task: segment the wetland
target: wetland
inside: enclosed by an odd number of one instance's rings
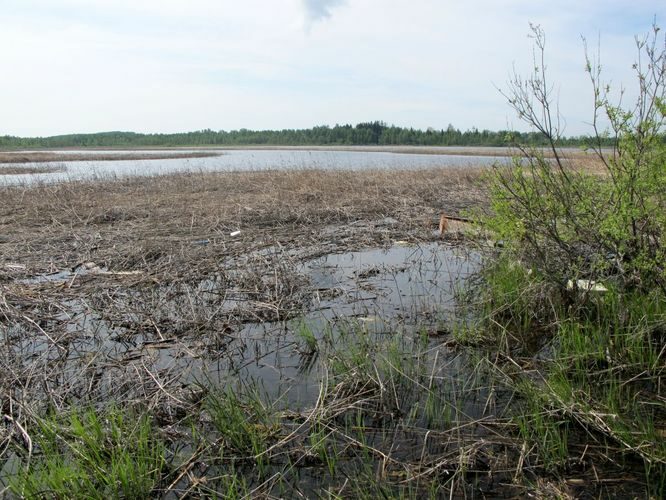
[[[159,175],[76,177],[61,182],[25,182],[1,187],[0,232],[0,394],[4,424],[0,436],[0,491],[11,497],[69,494],[76,496],[276,498],[487,497],[562,494],[634,494],[645,489],[646,476],[632,461],[608,462],[598,458],[608,452],[578,438],[568,447],[567,474],[555,477],[533,455],[520,431],[520,399],[512,384],[497,373],[498,359],[460,333],[475,321],[469,295],[498,243],[482,228],[469,222],[469,213],[489,210],[488,164],[432,166],[411,155],[418,168],[375,168],[374,160],[360,168],[321,168],[320,156],[312,168],[269,168],[216,171],[199,168]],[[543,343],[515,360],[532,375],[548,345]],[[443,235],[438,230],[442,213],[451,218]]]

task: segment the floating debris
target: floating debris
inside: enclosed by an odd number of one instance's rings
[[[3,266],[7,269],[20,270],[25,270],[26,268],[26,266],[22,264],[6,264]]]
[[[592,280],[580,279],[575,281],[569,279],[567,282],[567,290],[575,290],[573,289],[595,292],[605,292],[609,290],[602,284]]]
[[[442,238],[448,228],[448,221],[446,216],[443,212],[440,217],[439,226],[439,232],[440,238]]]

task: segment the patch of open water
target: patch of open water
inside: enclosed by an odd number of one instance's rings
[[[349,406],[339,418],[349,419],[357,409],[361,412],[368,446],[390,451],[391,457],[409,462],[450,452],[451,441],[442,437],[452,429],[462,429],[480,443],[489,431],[481,422],[491,417],[497,397],[507,400],[486,383],[480,383],[469,355],[450,341],[450,329],[457,319],[456,294],[483,263],[481,254],[439,242],[418,245],[398,243],[386,248],[373,248],[304,259],[263,248],[260,259],[270,263],[265,277],[272,278],[269,267],[280,258],[292,261],[290,269],[298,286],[300,310],[286,318],[255,321],[238,308],[256,308],[261,301],[237,283],[230,263],[222,263],[220,272],[200,281],[135,288],[107,271],[89,266],[62,273],[25,279],[21,286],[64,287],[91,280],[108,280],[97,288],[110,297],[105,301],[81,295],[52,304],[55,312],[38,327],[47,332],[58,331],[58,339],[21,330],[25,325],[5,334],[13,347],[15,360],[37,359],[40,366],[30,366],[30,370],[44,370],[49,387],[68,386],[68,401],[140,401],[160,393],[169,395],[156,411],[165,421],[181,419],[176,401],[187,401],[187,394],[196,394],[201,388],[258,387],[268,404],[295,418],[309,413],[326,393],[326,404]],[[376,380],[396,384],[367,394],[355,392],[349,400],[334,391],[359,390],[351,384],[376,376]],[[317,490],[321,477],[320,467],[298,466],[306,488]],[[200,332],[190,328],[179,334],[178,325],[188,311],[202,322]],[[309,350],[301,331],[311,332],[317,348]],[[59,330],[49,329],[48,321],[58,321],[66,327]],[[239,263],[240,271],[252,263],[251,254]],[[226,320],[234,317],[243,319],[235,323]],[[356,467],[352,459],[345,467]]]
[[[414,336],[421,330],[435,348],[456,317],[456,294],[467,278],[479,268],[482,257],[477,253],[437,243],[418,245],[397,244],[388,248],[373,248],[359,251],[326,255],[303,261],[291,271],[305,283],[300,312],[285,320],[252,321],[251,314],[239,325],[220,326],[216,323],[185,339],[167,335],[162,339],[158,324],[177,324],[182,306],[203,309],[202,318],[232,313],[247,300],[246,292],[233,288],[229,279],[215,276],[186,288],[167,288],[155,299],[166,312],[160,323],[146,324],[151,311],[142,311],[133,301],[136,291],[115,291],[115,300],[122,300],[128,312],[122,322],[109,320],[103,306],[96,305],[94,301],[74,299],[58,305],[60,311],[54,319],[67,323],[69,357],[61,377],[74,379],[81,374],[81,364],[85,366],[84,372],[97,371],[105,393],[113,390],[113,370],[125,371],[133,362],[155,371],[172,373],[183,384],[223,385],[234,379],[258,381],[269,396],[281,397],[285,405],[292,409],[312,405],[319,394],[323,360],[304,351],[298,331],[305,328],[312,332],[319,344],[327,340],[335,345],[343,335],[368,335],[377,341],[397,335]],[[95,272],[107,272],[90,266],[74,270],[23,280],[24,285],[67,285],[78,279],[96,279]],[[439,357],[439,363],[453,376],[459,377],[460,368],[466,364],[458,352],[445,350]],[[44,338],[41,346],[27,339],[17,345],[18,351],[38,353],[52,347],[52,339]],[[56,349],[52,351],[54,359],[63,356]]]
[[[119,177],[160,175],[177,172],[220,171],[247,171],[273,169],[317,169],[336,170],[451,168],[455,167],[490,166],[498,162],[506,162],[511,161],[506,157],[394,153],[390,152],[298,150],[230,150],[219,156],[203,158],[148,159],[142,160],[73,161],[57,162],[57,166],[64,167],[65,171],[0,176],[0,183],[7,185],[58,182],[72,180],[82,180],[107,179]],[[24,163],[11,166],[42,166],[46,164]],[[62,151],[62,153],[83,153],[79,151]],[[117,154],[133,152],[131,151],[113,151]],[[94,153],[107,153],[102,150]]]

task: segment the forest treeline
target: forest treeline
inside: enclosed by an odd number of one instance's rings
[[[302,145],[403,145],[426,146],[510,146],[516,144],[540,145],[545,143],[541,134],[534,132],[527,133],[523,132],[480,130],[473,128],[464,132],[450,125],[445,129],[437,130],[430,128],[423,130],[393,126],[379,121],[354,125],[317,126],[308,129],[256,130],[243,129],[230,131],[216,131],[208,129],[190,132],[162,134],[146,134],[130,132],[108,132],[88,134],[74,134],[45,137],[26,137],[0,136],[0,148],[6,149],[23,148],[135,147],[152,146],[158,147],[181,146],[226,146],[273,145],[277,146]],[[561,146],[579,146],[588,142],[588,137],[570,137],[560,140]]]

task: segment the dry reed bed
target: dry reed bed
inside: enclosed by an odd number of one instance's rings
[[[315,256],[369,246],[390,245],[396,240],[431,240],[439,211],[455,214],[462,209],[484,203],[486,192],[478,171],[356,172],[303,171],[177,175],[102,182],[79,182],[3,189],[0,213],[0,324],[8,348],[3,356],[0,396],[4,402],[19,401],[28,407],[49,400],[56,408],[71,400],[128,400],[151,394],[171,400],[165,387],[179,380],[179,376],[155,375],[158,349],[135,352],[127,346],[141,344],[167,342],[168,349],[189,336],[182,348],[188,357],[215,344],[217,356],[246,322],[280,321],[303,314],[311,293],[298,269],[299,262]],[[122,341],[108,346],[108,337]],[[130,362],[139,359],[140,368]]]
[[[178,426],[182,419],[199,413],[204,392],[188,378],[195,365],[256,362],[265,355],[255,352],[242,330],[247,323],[279,322],[306,312],[312,293],[298,269],[299,262],[314,256],[369,246],[392,245],[395,240],[432,241],[439,212],[453,214],[487,202],[482,169],[413,171],[329,172],[315,170],[209,174],[198,173],[97,182],[81,182],[2,188],[0,214],[0,325],[3,347],[0,357],[0,403],[3,415],[30,435],[48,407],[57,414],[88,405],[104,408],[111,402],[123,408],[138,408],[151,414],[162,433],[175,441],[188,439]],[[300,431],[284,437],[277,450],[303,456],[305,443]],[[23,446],[9,445],[24,436],[17,428],[0,436],[3,462]],[[330,395],[340,408],[355,406],[355,394]],[[181,487],[181,473],[189,471],[187,462],[170,476],[168,489]],[[337,419],[318,406],[306,418]],[[453,457],[435,467],[456,467]],[[342,435],[339,440],[348,448],[355,440]],[[273,349],[268,338],[265,345],[260,349]],[[197,483],[185,480],[188,489]],[[48,273],[62,273],[52,280]]]
[[[91,151],[83,154],[53,151],[25,152],[21,151],[13,152],[0,152],[0,164],[31,163],[45,163],[79,161],[92,161],[147,160],[169,159],[176,158],[201,158],[218,156],[223,153],[216,151],[208,151],[180,152],[176,150],[169,151],[151,152],[150,153],[138,151],[113,153],[103,153]]]
[[[185,442],[186,455],[175,460],[158,488],[161,493],[204,495],[221,491],[219,482],[229,475],[218,455],[224,434],[216,438],[206,391],[190,377],[197,365],[202,373],[225,366],[267,363],[269,353],[285,340],[275,331],[249,339],[246,324],[276,323],[300,316],[308,309],[313,292],[299,270],[300,263],[315,256],[373,246],[392,246],[398,239],[417,243],[434,239],[440,212],[459,216],[463,210],[487,206],[485,169],[434,169],[411,171],[332,172],[316,170],[178,174],[158,177],[3,188],[0,212],[0,331],[4,335],[0,358],[0,400],[3,413],[35,437],[36,422],[48,408],[57,415],[78,406],[136,408],[151,415],[159,434],[177,449]],[[247,486],[247,494],[269,496],[279,491],[281,474],[313,475],[290,492],[320,484],[326,459],[337,460],[343,475],[376,463],[368,482],[402,484],[420,494],[449,480],[451,494],[477,494],[477,478],[489,494],[527,493],[515,478],[523,472],[522,453],[506,422],[502,388],[482,378],[482,384],[466,371],[459,381],[448,370],[460,362],[454,345],[412,342],[400,334],[369,340],[370,336],[352,334],[334,341],[315,340],[317,353],[327,359],[319,397],[306,412],[283,411],[264,421],[247,412],[250,423],[239,435],[255,432],[268,444],[239,472],[253,478],[255,466],[265,459],[277,474]],[[21,434],[19,428],[0,436],[1,463],[19,451]],[[420,394],[432,398],[434,424],[405,420],[408,408],[427,407]],[[567,484],[540,479],[535,491],[567,495]],[[361,490],[333,475],[329,479],[341,496],[353,496]],[[194,447],[187,429],[196,424],[206,431],[206,438]],[[289,345],[307,360],[314,352],[292,337]],[[216,402],[249,411],[253,398],[246,399]],[[478,419],[470,408],[458,404],[476,399],[484,414]],[[63,273],[62,279],[29,280],[53,271]],[[358,418],[362,418],[368,441],[362,442]],[[408,355],[393,357],[393,349],[404,350]],[[328,450],[319,446],[320,435]]]
[[[242,146],[221,146],[215,148],[222,150],[297,150],[330,151],[371,152],[385,152],[403,154],[418,154],[441,155],[468,156],[511,157],[524,157],[518,148],[502,146],[413,146],[407,145],[349,146],[339,145],[315,146],[244,145]],[[596,161],[596,156],[593,151],[572,147],[558,149],[559,154],[564,154],[567,158],[589,161]],[[552,151],[546,148],[536,148],[547,157],[553,157]],[[606,153],[610,153],[610,148],[603,148]]]
[[[66,165],[48,164],[46,165],[29,165],[7,166],[0,166],[0,176],[7,175],[16,175],[31,174],[46,173],[63,172],[67,171]]]
[[[486,196],[481,169],[346,172],[328,172],[313,170],[214,174],[202,173],[122,180],[111,182],[80,182],[2,189],[3,206],[0,210],[1,263],[26,265],[28,275],[68,268],[90,260],[117,270],[141,269],[165,256],[195,264],[202,258],[201,249],[193,248],[192,242],[209,239],[223,244],[205,246],[204,252],[242,253],[273,238],[285,243],[320,244],[335,242],[340,238],[329,236],[326,242],[316,233],[329,225],[341,225],[339,234],[352,231],[350,223],[391,216],[399,222],[392,229],[397,239],[429,238],[432,221],[441,211],[455,215],[468,208],[485,204]],[[356,237],[376,242],[380,235],[362,230]],[[229,233],[241,230],[240,238],[230,238]]]

